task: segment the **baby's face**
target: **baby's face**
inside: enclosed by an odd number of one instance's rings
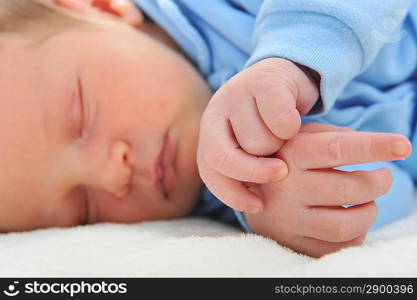
[[[0,231],[26,230],[55,226],[71,226],[80,224],[102,222],[132,222],[179,217],[185,215],[193,207],[201,185],[196,164],[196,152],[200,118],[210,96],[209,89],[201,77],[182,56],[147,34],[124,26],[116,24],[102,30],[76,28],[63,32],[43,43],[28,47],[21,46],[17,40],[6,48],[0,47]]]

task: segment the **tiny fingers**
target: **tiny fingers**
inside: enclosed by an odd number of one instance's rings
[[[230,122],[235,136],[239,145],[248,153],[258,156],[267,156],[277,152],[280,149],[284,142],[273,134],[267,127],[259,114],[255,101],[251,99],[246,99],[234,108],[233,112],[230,116]]]
[[[317,101],[319,94],[316,83],[311,80],[302,69],[307,69],[301,66],[298,66],[292,62],[281,58],[267,58],[255,64],[248,69],[250,74],[251,84],[248,84],[249,89],[254,97],[260,114],[266,125],[275,135],[281,139],[289,139],[299,132],[301,124],[301,116],[307,113]]]
[[[273,94],[266,94],[255,98],[258,109],[261,116],[266,125],[274,135],[281,139],[289,139],[295,135],[299,131],[301,124],[301,118],[299,113],[295,106],[295,100],[291,94],[289,94],[285,91],[277,91]]]
[[[198,154],[200,160],[204,160],[206,165],[225,176],[230,177],[236,180],[244,182],[263,183],[282,180],[288,175],[288,170],[285,162],[277,158],[267,158],[254,156],[247,153],[241,149],[234,138],[230,123],[224,116],[214,115],[206,115],[202,124]]]
[[[220,174],[211,169],[202,162],[199,165],[200,176],[207,187],[217,198],[230,207],[239,211],[244,211],[248,213],[259,213],[263,208],[263,203],[260,197],[249,189],[245,184]]]

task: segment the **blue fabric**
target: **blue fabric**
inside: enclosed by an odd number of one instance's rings
[[[267,57],[283,57],[316,70],[321,76],[320,90],[321,98],[316,115],[305,117],[303,121],[316,121],[348,127],[362,131],[377,131],[401,133],[409,137],[415,148],[417,143],[415,124],[417,45],[416,36],[417,4],[411,0],[352,0],[346,1],[332,0],[134,0],[145,13],[171,35],[205,76],[214,91],[232,76],[243,69]],[[393,221],[408,214],[413,203],[414,182],[417,178],[417,152],[404,161],[348,167],[352,169],[369,169],[385,166],[391,168],[395,179],[389,193],[377,199],[379,214],[373,229]],[[222,205],[211,193],[205,193],[206,204],[211,202]],[[235,212],[247,231],[247,226],[242,215]]]
[[[202,215],[221,220],[227,223],[232,225],[239,226],[239,219],[237,219],[234,211],[229,207],[225,205],[210,192],[207,188],[203,188],[200,193],[199,200],[190,215]]]

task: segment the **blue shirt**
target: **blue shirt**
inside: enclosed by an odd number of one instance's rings
[[[416,145],[415,130],[415,100],[417,88],[415,81],[417,58],[416,24],[417,18],[417,5],[411,0],[352,0],[346,1],[332,0],[134,0],[149,17],[168,32],[197,66],[214,91],[233,75],[253,64],[268,57],[282,57],[306,66],[318,72],[321,76],[320,89],[321,99],[316,111],[303,119],[303,121],[318,121],[352,128],[356,130],[392,132],[404,134]],[[391,191],[377,200],[379,212],[374,228],[381,226],[408,214],[413,203],[414,185],[413,180],[417,179],[417,154],[413,154],[409,159],[400,162],[378,163],[340,168],[345,170],[372,169],[380,167],[390,167],[394,179]],[[208,190],[203,198],[208,207],[218,209],[222,205]]]

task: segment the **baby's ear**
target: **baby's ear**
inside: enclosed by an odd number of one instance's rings
[[[78,12],[85,15],[115,19],[134,27],[139,27],[143,24],[144,20],[143,14],[139,8],[129,0],[54,0],[57,4],[68,9]]]

